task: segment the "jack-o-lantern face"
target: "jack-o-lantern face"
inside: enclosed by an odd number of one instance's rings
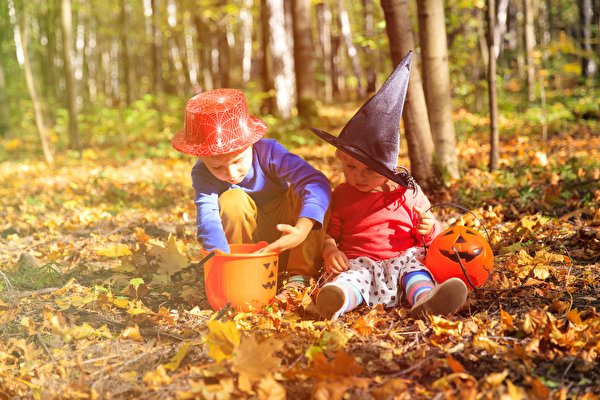
[[[439,283],[456,276],[461,279],[470,287],[469,279],[474,287],[479,287],[487,280],[493,269],[493,254],[490,245],[481,234],[469,228],[462,226],[452,226],[442,233],[432,242],[427,251],[425,263],[435,280]],[[466,278],[461,266],[461,262],[465,269],[468,279]]]
[[[275,271],[277,271],[277,260],[272,261],[274,262],[264,263],[263,265],[267,271],[268,272],[270,272],[265,283],[262,283],[262,287],[265,289],[269,290],[276,286],[277,284],[277,279]],[[269,271],[269,267],[273,264],[273,268]]]

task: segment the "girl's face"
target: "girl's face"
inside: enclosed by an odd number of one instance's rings
[[[208,169],[217,179],[233,184],[239,184],[250,170],[252,162],[252,145],[244,150],[237,152],[223,155],[215,156],[199,157]]]
[[[352,186],[362,192],[369,192],[383,185],[388,179],[364,164],[356,160],[350,156],[340,151],[340,157],[346,181]]]

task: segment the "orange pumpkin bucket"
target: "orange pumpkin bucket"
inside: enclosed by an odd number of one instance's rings
[[[230,244],[231,253],[224,253],[218,250],[215,255],[206,261],[204,265],[205,291],[210,305],[216,311],[228,304],[240,311],[248,311],[251,307],[260,308],[270,303],[276,294],[278,270],[278,252],[254,253],[266,246],[267,242],[260,242],[255,244]],[[208,255],[208,251],[202,250],[204,258]]]

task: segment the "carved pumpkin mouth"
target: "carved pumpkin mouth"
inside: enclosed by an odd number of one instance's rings
[[[484,248],[477,248],[470,253],[467,251],[459,251],[457,252],[453,251],[449,251],[441,249],[439,250],[442,255],[447,258],[454,262],[459,263],[459,259],[467,262],[471,261],[481,254]]]

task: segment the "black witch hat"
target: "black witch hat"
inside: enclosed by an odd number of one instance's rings
[[[376,93],[368,100],[363,105],[344,127],[338,137],[316,128],[310,128],[314,133],[347,154],[371,168],[382,175],[407,188],[414,188],[414,181],[405,168],[398,169],[399,140],[400,136],[399,130],[409,79],[412,57],[412,51],[410,51],[399,64]]]

